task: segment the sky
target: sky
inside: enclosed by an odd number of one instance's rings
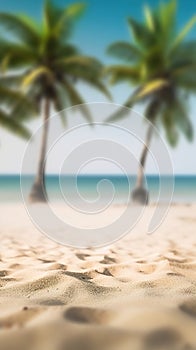
[[[130,34],[127,25],[126,20],[128,16],[132,16],[138,20],[142,20],[142,9],[145,4],[155,7],[160,1],[154,0],[86,0],[87,8],[85,14],[78,22],[73,34],[72,41],[78,45],[83,53],[99,58],[106,64],[113,63],[110,57],[107,56],[106,51],[107,46],[114,41],[123,40],[130,40]],[[20,172],[21,166],[21,162],[26,143],[2,130],[0,130],[0,173],[16,173]],[[190,144],[182,137],[179,144],[176,149],[170,149],[172,159],[175,173],[182,174],[196,174],[196,164],[193,160],[195,156],[196,144],[196,140]],[[41,0],[28,1],[24,0],[7,0],[0,3],[0,11],[21,13],[25,13],[32,16],[39,21],[41,17],[43,1]],[[178,11],[177,24],[180,29],[196,12],[196,4],[195,0],[178,0]],[[115,103],[122,104],[130,93],[130,87],[125,84],[121,84],[111,88],[113,99]],[[82,85],[78,86],[85,96],[87,102],[106,102],[107,100],[99,93]],[[195,116],[196,110],[196,97],[192,96],[190,102],[190,117],[193,122],[196,135],[196,120]],[[75,2],[71,0],[54,0],[54,2],[62,6]],[[37,129],[41,121],[36,121],[31,124],[32,132]],[[196,29],[190,33],[189,38],[196,38]],[[152,171],[149,164],[148,172]],[[143,112],[139,108],[138,112]],[[15,155],[13,158],[13,149]]]

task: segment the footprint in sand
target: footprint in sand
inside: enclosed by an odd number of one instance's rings
[[[65,274],[66,275],[73,277],[79,280],[81,280],[87,282],[91,281],[94,278],[90,276],[90,273],[83,273],[68,271],[66,271]]]
[[[77,258],[83,261],[86,261],[84,260],[90,256],[89,254],[77,253],[76,256]]]
[[[1,270],[0,273],[0,277],[4,277],[8,275],[10,273],[6,270]]]
[[[48,266],[48,270],[61,270],[62,271],[67,270],[67,265],[58,263],[54,263],[56,264],[52,264],[49,268]]]
[[[24,307],[23,310],[20,311],[6,317],[2,318],[0,318],[0,328],[10,328],[16,326],[21,327],[25,325],[28,322],[37,316],[42,312],[43,312],[43,309],[39,308],[32,308]]]
[[[196,318],[196,299],[192,299],[188,300],[183,303],[179,306],[180,310],[190,316]]]
[[[96,272],[103,275],[113,277],[112,273],[110,272],[108,268],[106,268],[102,271],[96,270],[94,271]]]
[[[105,264],[112,264],[116,263],[116,259],[110,257],[106,255],[105,255],[103,259],[103,260],[100,261],[100,263]]]
[[[49,306],[61,306],[66,304],[60,300],[56,299],[46,299],[48,300],[44,300],[39,303],[40,305]]]
[[[159,329],[151,332],[145,336],[144,341],[144,349],[147,350],[167,349],[169,350],[172,349],[176,349],[178,348],[176,347],[183,343],[180,334],[176,331],[172,329],[168,328],[162,328],[164,329]]]
[[[104,310],[87,307],[70,307],[64,312],[63,317],[67,320],[78,323],[98,324],[103,324],[108,322],[113,316],[111,312]]]

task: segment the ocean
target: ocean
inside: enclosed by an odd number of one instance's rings
[[[71,200],[72,198],[77,199],[78,194],[84,200],[91,201],[95,201],[99,196],[105,200],[113,198],[114,203],[122,203],[127,202],[130,193],[134,187],[135,181],[135,177],[131,175],[128,179],[124,176],[112,175],[80,175],[77,179],[77,186],[75,186],[75,181],[73,176],[61,176],[59,186],[59,177],[56,175],[46,175],[46,184],[48,197],[50,201],[64,201],[64,197]],[[196,202],[196,176],[185,176],[177,175],[174,179],[174,190],[172,202],[177,203],[192,203]],[[20,182],[20,175],[0,175],[0,202],[22,202],[22,198]],[[150,202],[156,202],[159,194],[160,186],[160,180],[158,176],[150,175],[146,177],[147,181],[146,185],[147,185],[150,195]],[[161,179],[161,192],[160,201],[166,201],[171,197],[172,179],[170,176],[163,176]],[[22,177],[22,191],[25,198],[27,198],[33,182],[33,176],[27,175]]]

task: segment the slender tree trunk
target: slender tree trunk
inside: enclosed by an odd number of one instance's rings
[[[49,127],[50,107],[50,102],[48,98],[47,98],[44,105],[43,120],[44,123],[43,128],[42,138],[41,145],[40,154],[38,164],[37,174],[35,178],[35,181],[32,187],[32,189],[30,193],[29,200],[32,202],[45,202],[47,201],[47,197],[45,183],[45,159],[47,147],[47,143]]]
[[[145,205],[143,204],[148,204],[149,200],[149,194],[147,190],[144,185],[144,171],[146,163],[148,152],[151,142],[153,134],[153,124],[155,120],[159,106],[159,102],[158,100],[154,100],[149,106],[146,113],[147,118],[153,123],[149,125],[147,132],[145,144],[141,154],[139,167],[137,177],[136,184],[135,188],[132,193],[132,198],[135,203]]]
[[[147,133],[146,140],[141,154],[139,167],[137,176],[136,187],[143,187],[144,183],[144,171],[146,163],[148,153],[151,141],[153,134],[153,125],[151,124],[148,128]]]

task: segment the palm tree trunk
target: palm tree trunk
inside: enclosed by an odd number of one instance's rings
[[[149,194],[147,190],[144,185],[144,171],[146,163],[148,152],[152,138],[153,134],[153,126],[158,110],[159,106],[159,102],[158,100],[154,100],[148,107],[147,109],[146,116],[151,122],[151,123],[148,128],[147,133],[145,144],[141,154],[139,166],[135,188],[132,193],[132,198],[135,203],[145,205],[143,204],[148,204],[149,200]]]
[[[141,154],[139,166],[138,172],[137,176],[136,187],[143,187],[144,183],[144,171],[146,163],[148,152],[150,145],[153,134],[153,125],[151,124],[148,128],[147,133],[146,140]]]
[[[43,120],[44,124],[43,125],[43,129],[41,145],[40,154],[38,164],[37,174],[35,180],[35,181],[32,187],[29,198],[31,202],[45,202],[47,201],[47,197],[45,183],[45,158],[47,147],[47,143],[49,127],[50,107],[50,102],[48,98],[45,100],[44,111],[43,116],[44,116]]]

